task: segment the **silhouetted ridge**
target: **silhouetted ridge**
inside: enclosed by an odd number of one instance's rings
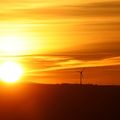
[[[28,84],[8,85],[0,84],[0,119],[3,120],[94,120],[92,119],[99,120],[118,120],[119,118],[120,102],[120,86],[102,86],[92,85],[62,84],[55,85],[43,84],[32,84]]]

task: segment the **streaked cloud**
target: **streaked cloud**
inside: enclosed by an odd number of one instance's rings
[[[21,1],[13,2],[15,5],[16,6],[12,6],[10,10],[10,7],[8,10],[0,12],[1,14],[2,20],[4,17],[4,20],[9,18],[10,19],[33,19],[37,20],[48,19],[62,19],[73,18],[74,16],[74,19],[81,17],[120,17],[120,3],[119,1],[101,2],[97,2],[91,3],[93,2],[88,3],[84,3],[80,2],[80,4],[73,4],[73,5],[68,3],[68,6],[67,4],[63,4],[58,6],[58,4],[53,5],[49,6],[42,6],[40,5],[45,2],[40,1],[30,1],[32,2],[24,1],[25,0]],[[11,3],[11,2],[6,1],[6,3],[12,4]],[[35,2],[37,4],[38,2],[38,6],[36,5],[34,6]],[[15,4],[16,2],[18,5],[18,6]],[[33,2],[33,6],[32,4]],[[28,5],[25,5],[26,4]],[[22,7],[19,7],[20,6]]]
[[[15,57],[14,59],[10,58],[14,61],[17,61],[23,64],[24,65],[28,65],[27,67],[30,73],[33,72],[47,72],[57,70],[73,69],[77,68],[90,67],[110,66],[115,65],[120,65],[120,56],[116,57],[107,58],[103,59],[95,60],[81,60],[80,58],[78,59],[72,58],[72,56],[49,56],[45,57],[39,56],[34,56],[32,57]],[[1,61],[4,61],[2,58]]]
[[[112,57],[103,59],[93,60],[81,60],[80,58],[76,58],[76,59],[71,56],[35,56],[29,57],[26,56],[22,57],[15,57],[13,61],[18,61],[16,62],[20,63],[26,68],[24,76],[26,80],[27,77],[27,80],[35,82],[52,83],[63,83],[70,82],[74,83],[79,82],[79,74],[75,71],[78,71],[82,69],[83,68],[85,68],[85,75],[87,82],[91,83],[106,84],[115,84],[117,83],[118,85],[119,81],[117,79],[113,81],[114,77],[117,78],[119,72],[120,60],[120,56],[116,57]],[[107,74],[108,76],[108,77],[106,76]],[[99,78],[97,77],[100,76]],[[103,80],[105,81],[102,81]]]

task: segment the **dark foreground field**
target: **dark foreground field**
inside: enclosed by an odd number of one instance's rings
[[[120,120],[119,113],[120,115],[120,87],[118,86],[93,86],[87,85],[83,86],[77,85],[48,85],[30,84],[12,85],[8,85],[0,84],[0,120],[94,120],[92,119],[99,120]]]

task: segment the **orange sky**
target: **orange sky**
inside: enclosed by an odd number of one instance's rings
[[[119,68],[120,64],[120,21],[120,2],[111,0],[68,0],[59,0],[61,1],[55,0],[1,0],[0,3],[0,42],[0,55],[1,53],[0,62],[7,58],[2,56],[6,56],[19,55],[14,58],[9,58],[13,60],[18,61],[24,65],[26,70],[25,77],[33,80],[39,82],[59,83],[64,82],[72,82],[74,83],[79,82],[79,75],[74,71],[81,69],[82,67],[86,67],[86,79],[85,83],[104,84],[120,84]],[[25,55],[23,56],[18,56],[20,55]]]

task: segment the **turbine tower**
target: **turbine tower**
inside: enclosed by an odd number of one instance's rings
[[[83,75],[84,70],[83,68],[80,72],[79,70],[80,76],[80,85],[84,84],[83,83],[84,76]]]

